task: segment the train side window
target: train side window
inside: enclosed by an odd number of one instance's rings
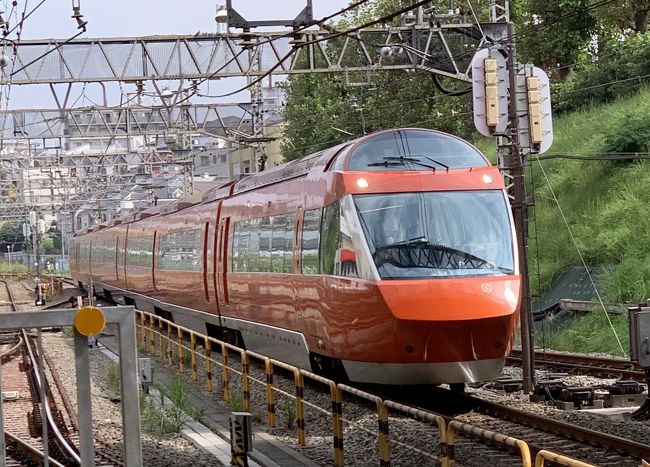
[[[249,251],[250,229],[248,221],[241,221],[241,230],[239,240],[239,245],[238,252],[239,250],[240,271],[249,271]]]
[[[284,272],[284,255],[286,246],[285,245],[286,240],[285,238],[285,234],[287,223],[287,216],[281,215],[272,217],[271,252],[271,272],[280,273]]]
[[[323,208],[323,212],[321,226],[320,259],[320,270],[322,274],[335,275],[337,258],[337,253],[340,247],[340,240],[341,236],[340,227],[340,203],[337,201]]]
[[[232,243],[232,255],[231,253],[232,260],[232,264],[233,272],[241,272],[241,259],[239,255],[239,240],[241,235],[242,223],[237,221],[234,226],[234,231]]]
[[[321,209],[305,210],[303,222],[302,249],[302,274],[319,274],[319,251],[320,227]]]
[[[195,229],[169,233],[161,235],[158,250],[158,258],[157,267],[161,270],[169,270],[200,271],[200,249],[201,229]]]
[[[260,219],[260,224],[258,232],[259,238],[259,267],[258,271],[263,272],[271,272],[271,244],[272,226],[270,217],[264,217]]]
[[[262,219],[258,218],[247,221],[249,228],[249,251],[246,271],[251,272],[260,271],[261,259],[261,234],[260,230],[264,228],[263,225]]]
[[[286,226],[284,232],[285,239],[284,260],[284,265],[283,272],[288,273],[293,273],[293,246],[294,232],[295,214],[291,213],[286,216]]]

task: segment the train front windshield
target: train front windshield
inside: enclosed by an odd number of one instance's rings
[[[499,190],[484,191],[464,191],[367,195],[355,195],[354,199],[374,262],[381,278],[386,279],[513,274],[514,270],[513,247],[509,212],[504,193]]]

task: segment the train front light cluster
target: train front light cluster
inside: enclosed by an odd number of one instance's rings
[[[367,179],[363,178],[358,178],[356,181],[357,186],[362,189],[365,189],[369,187],[369,184]]]

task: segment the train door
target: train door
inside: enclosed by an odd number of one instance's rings
[[[119,264],[119,260],[121,256],[120,254],[121,242],[121,237],[118,233],[116,236],[115,251],[114,264],[115,262],[115,271],[116,283],[119,287],[121,277],[120,272]]]
[[[202,251],[202,271],[204,291],[204,295],[206,302],[210,303],[209,278],[210,273],[208,265],[209,265],[209,244],[210,222],[206,221],[204,224],[203,234]]]
[[[158,248],[158,233],[155,229],[153,237],[152,248],[151,255],[152,253],[151,264],[151,274],[153,287],[154,291],[158,290],[157,286],[156,275],[156,269],[158,265],[157,256],[156,252]]]
[[[219,232],[217,262],[217,290],[219,309],[220,310],[229,304],[227,276],[228,254],[228,242],[230,226],[230,217],[227,217],[220,223]]]
[[[301,250],[302,234],[304,210],[302,206],[299,206],[296,211],[295,223],[294,228],[295,228],[293,242],[293,271],[298,275],[299,281],[293,281],[294,308],[296,315],[296,320],[300,330],[303,326],[303,312],[300,297],[300,291],[304,285],[301,279],[303,278],[301,270],[302,266]]]
[[[212,273],[213,289],[215,293],[216,312],[220,315],[221,298],[223,293],[221,286],[220,288],[221,280],[221,262],[222,251],[220,247],[220,239],[222,223],[221,222],[221,215],[222,201],[218,201],[214,221],[214,227],[211,239],[213,240],[212,257]]]
[[[127,262],[128,254],[129,230],[131,226],[127,225],[124,237],[123,245],[123,249],[124,253],[121,260],[123,268],[122,267],[123,275],[122,273],[123,283],[123,289],[128,290]]]

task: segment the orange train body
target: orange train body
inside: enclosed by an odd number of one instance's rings
[[[78,232],[74,238],[71,263],[73,277],[118,301],[151,311],[180,324],[322,374],[346,375],[352,381],[398,384],[431,384],[481,381],[498,377],[513,341],[519,306],[520,282],[516,253],[516,237],[501,175],[474,147],[455,137],[429,130],[408,129],[380,132],[231,183],[206,194],[201,201],[155,207],[132,216]]]

